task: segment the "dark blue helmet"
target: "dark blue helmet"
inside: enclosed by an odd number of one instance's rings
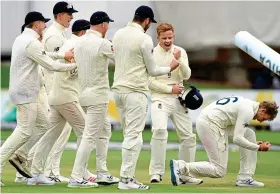
[[[198,109],[202,104],[203,102],[203,98],[200,92],[196,87],[192,86],[190,86],[190,88],[184,91],[178,98],[182,106],[183,106],[189,109],[194,110]]]

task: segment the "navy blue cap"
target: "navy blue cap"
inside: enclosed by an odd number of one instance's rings
[[[95,12],[91,15],[90,22],[91,25],[96,25],[100,24],[104,22],[113,22],[115,21],[111,19],[106,12],[100,11],[96,11],[98,12]]]
[[[33,11],[31,12],[30,12],[26,15],[25,20],[25,22],[21,29],[23,31],[26,26],[36,21],[42,21],[46,23],[47,22],[51,20],[49,18],[45,18],[40,12]]]
[[[73,23],[72,28],[72,32],[78,32],[84,30],[88,30],[90,27],[90,22],[86,20],[82,19],[78,20],[77,20]]]
[[[67,2],[62,1],[57,3],[56,3],[53,9],[53,14],[57,14],[65,12],[66,13],[72,13],[79,12],[73,8],[73,5]]]
[[[199,108],[203,103],[203,98],[200,92],[196,87],[192,86],[190,86],[190,88],[184,91],[184,93],[178,98],[182,106],[186,107],[192,110],[195,110]]]
[[[143,6],[138,7],[135,12],[135,15],[145,18],[150,18],[152,23],[157,23],[155,19],[154,18],[154,14],[152,9],[148,6],[147,6],[141,5]]]

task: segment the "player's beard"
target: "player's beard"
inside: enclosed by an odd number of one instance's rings
[[[149,29],[150,25],[150,23],[146,25],[145,24],[144,31],[145,32]]]

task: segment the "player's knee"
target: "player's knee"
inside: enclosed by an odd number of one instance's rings
[[[194,134],[191,134],[183,136],[180,137],[180,141],[181,145],[188,147],[191,147],[196,146],[196,135]]]
[[[218,167],[216,170],[214,175],[213,178],[223,178],[226,174],[226,170],[227,169],[223,168]]]
[[[111,124],[109,128],[109,126],[105,127],[104,131],[103,132],[102,137],[106,139],[110,139],[112,134],[111,126]]]
[[[139,136],[126,136],[125,135],[124,140],[122,144],[122,148],[127,149],[135,150],[139,148],[139,146],[141,147],[143,143],[142,135],[137,135]]]
[[[166,129],[154,129],[153,132],[152,138],[154,139],[163,140],[167,140],[168,138],[168,133]]]

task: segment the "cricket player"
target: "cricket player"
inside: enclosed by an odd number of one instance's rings
[[[38,12],[29,12],[25,18],[25,29],[23,33],[16,38],[13,45],[11,66],[10,73],[10,83],[9,90],[11,101],[17,105],[17,127],[1,147],[0,152],[1,166],[0,173],[1,175],[6,160],[19,148],[31,139],[31,134],[42,134],[46,131],[48,123],[46,112],[42,104],[38,102],[38,97],[40,89],[40,85],[38,69],[38,64],[51,70],[60,71],[68,71],[76,68],[76,64],[71,63],[67,64],[58,62],[49,57],[48,55],[58,58],[62,58],[66,55],[59,53],[47,53],[44,49],[42,44],[38,39],[42,34],[43,31],[46,27],[45,23],[51,19],[44,18],[42,14]],[[35,138],[33,143],[29,143],[29,150],[37,141]],[[3,184],[1,179],[1,181],[1,187]]]
[[[48,100],[50,107],[50,112],[49,119],[50,125],[48,130],[45,134],[39,141],[35,152],[34,157],[31,168],[31,171],[33,178],[29,179],[28,180],[27,184],[32,185],[52,185],[56,182],[64,182],[59,179],[59,176],[51,179],[51,182],[44,173],[44,169],[47,158],[57,139],[60,137],[66,122],[68,122],[73,128],[77,136],[77,142],[78,146],[79,146],[83,131],[85,122],[84,117],[84,113],[81,107],[78,102],[78,91],[79,87],[77,78],[77,70],[75,69],[68,72],[54,72],[54,79],[50,93],[48,96]],[[89,29],[89,22],[85,20],[76,20],[73,25],[73,33],[72,38],[66,41],[64,45],[60,48],[60,52],[73,49],[76,42],[78,38],[85,34],[86,30]],[[64,147],[68,140],[69,136],[68,134],[66,141],[62,142]],[[60,152],[57,157],[61,158]],[[62,147],[61,151],[64,151]]]
[[[207,153],[210,162],[194,162],[188,163],[182,160],[170,160],[171,177],[172,183],[176,186],[189,179],[189,175],[192,174],[198,175],[203,177],[220,178],[226,175],[228,159],[228,136],[233,136],[233,143],[240,147],[240,169],[237,177],[236,186],[245,187],[263,187],[264,184],[253,179],[253,176],[255,172],[257,160],[257,151],[268,151],[270,147],[270,142],[257,142],[255,132],[251,129],[247,127],[252,120],[257,120],[261,122],[268,120],[272,120],[278,115],[278,105],[273,101],[256,102],[239,96],[231,96],[215,101],[204,108],[197,119],[196,128],[201,141]]]
[[[68,38],[66,37],[66,33],[67,27],[68,29],[73,18],[72,14],[78,12],[78,11],[73,8],[73,5],[63,1],[60,2],[56,3],[53,9],[54,20],[52,24],[46,31],[43,35],[43,39],[42,41],[46,51],[51,52],[55,52],[59,51],[59,50]],[[53,76],[53,72],[45,69],[43,69],[43,71],[45,78],[45,84],[47,92],[47,94],[49,94],[52,87]]]
[[[29,175],[29,177],[32,177],[32,174],[30,172],[32,162],[36,147],[38,142],[29,150],[28,151],[28,146],[25,145],[20,147],[11,157],[9,161],[16,169],[20,169],[16,172],[16,177],[14,181],[14,182],[19,183],[26,183],[27,178],[21,174],[25,173]],[[49,106],[47,100],[47,96],[44,84],[44,77],[42,71],[42,67],[38,66],[39,77],[40,85],[40,90],[38,98],[39,104],[40,102],[44,108],[45,106],[45,110],[49,110]],[[33,134],[31,135],[35,135],[37,134]]]
[[[125,27],[117,31],[113,39],[113,45],[115,53],[115,67],[114,82],[112,88],[118,112],[120,116],[123,130],[124,138],[122,145],[122,163],[120,173],[120,181],[118,187],[120,189],[137,189],[146,190],[150,187],[139,182],[134,178],[136,165],[141,150],[141,146],[143,142],[142,137],[142,132],[145,125],[147,109],[147,94],[149,90],[148,85],[149,76],[158,76],[168,74],[179,66],[179,63],[171,63],[170,66],[162,67],[156,66],[153,54],[153,43],[151,37],[145,33],[149,28],[151,23],[156,23],[152,9],[147,6],[141,6],[136,9],[132,24],[131,22]]]
[[[156,77],[150,77],[149,84],[149,88],[151,91],[151,99],[152,103],[151,108],[152,130],[153,133],[151,141],[151,159],[149,169],[150,179],[151,183],[159,183],[162,179],[165,169],[166,147],[168,136],[167,126],[169,117],[171,119],[175,127],[180,140],[179,155],[179,159],[188,162],[194,162],[196,149],[196,135],[193,134],[192,123],[188,113],[188,109],[183,107],[178,99],[178,95],[184,90],[183,81],[188,80],[191,75],[191,70],[189,66],[188,58],[185,50],[173,44],[174,40],[174,29],[172,25],[167,23],[158,24],[157,33],[159,43],[154,49],[154,54],[157,66],[168,66],[172,63],[178,63],[179,67],[171,73]],[[185,184],[200,184],[203,180],[193,178],[188,180]]]
[[[108,15],[108,14],[102,11],[97,11],[91,15],[90,22],[91,26],[86,35],[85,35],[78,40],[74,48],[75,52],[74,54],[78,69],[78,75],[79,83],[81,88],[79,96],[79,102],[86,112],[85,123],[85,127],[80,145],[78,149],[68,187],[75,188],[83,188],[96,187],[98,184],[83,180],[83,172],[85,171],[93,145],[99,146],[97,144],[97,139],[101,137],[105,133],[111,133],[110,128],[105,127],[103,126],[110,125],[106,118],[109,99],[109,91],[108,68],[109,60],[114,59],[114,55],[111,42],[104,38],[108,29],[110,22],[114,22]],[[109,174],[107,174],[104,178],[108,177],[113,183],[120,181]],[[105,163],[105,171],[108,171]]]
[[[53,147],[48,156],[45,167],[44,174],[48,175],[49,177],[57,182],[63,182],[67,183],[69,182],[69,178],[65,177],[60,174],[60,163],[62,155],[62,154],[71,134],[72,128],[66,126],[62,131],[60,135],[56,141]],[[70,39],[69,39],[65,42],[66,46],[63,46],[63,50],[69,48],[73,49],[75,43],[78,38],[85,34],[87,29],[89,29],[90,25],[89,21],[85,20],[81,19],[83,20],[77,20],[73,23],[72,28],[72,34]],[[96,175],[94,175],[88,171],[87,171],[84,176],[85,179],[94,181],[96,179]],[[69,73],[76,75],[71,78],[76,80],[74,81],[77,82],[77,69],[76,69]],[[77,139],[79,144],[81,136],[80,137]],[[53,95],[52,99],[56,100]],[[77,91],[79,90],[78,88]]]
[[[47,29],[43,36],[42,42],[46,51],[51,52],[58,52],[60,48],[65,42],[67,40],[66,33],[67,28],[70,26],[70,23],[73,18],[72,14],[77,12],[72,5],[66,2],[62,1],[55,4],[53,8],[54,21],[52,25]],[[49,176],[60,182],[69,182],[68,178],[60,176],[59,169],[59,165],[60,157],[55,157],[48,160],[47,167],[48,167],[45,173]],[[55,143],[53,148],[51,151],[50,156],[52,156],[56,153],[62,153],[62,151],[60,147],[61,143],[67,141],[71,132],[71,127],[66,123],[65,129],[62,134],[57,143]],[[42,68],[42,72],[44,79],[44,83],[47,95],[49,95],[52,86],[53,78],[53,74],[54,72],[44,68]],[[12,156],[10,162],[14,164],[18,164],[16,159],[20,159],[24,163],[26,163],[23,156],[23,152],[16,152],[16,155]],[[28,168],[24,168],[20,165],[16,165],[15,167],[24,170],[22,175],[30,175]],[[35,151],[37,145],[35,145],[35,148],[30,151]],[[35,153],[30,153],[32,156]],[[58,154],[58,156],[61,156],[61,154]],[[50,171],[50,166],[52,168]],[[25,176],[30,178],[30,176]]]
[[[66,34],[67,27],[68,29],[73,18],[73,13],[79,12],[74,9],[73,5],[67,2],[62,1],[55,4],[53,8],[54,22],[47,30],[43,37],[43,43],[45,47],[46,51],[59,51],[67,39]],[[50,157],[46,164],[46,174],[55,180],[59,182],[69,182],[68,178],[64,177],[60,175],[59,166],[60,161],[63,150],[61,146],[65,144],[68,139],[71,132],[71,126],[67,123],[65,127],[50,153]],[[48,96],[52,87],[53,77],[53,72],[43,68],[46,82],[45,85]],[[88,171],[85,174],[85,178],[90,181],[96,180],[94,175]],[[57,156],[59,157],[52,157]]]

